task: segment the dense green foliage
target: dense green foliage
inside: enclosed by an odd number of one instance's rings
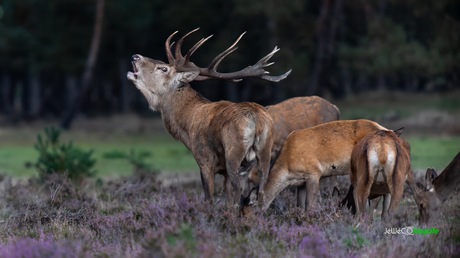
[[[221,71],[238,69],[254,62],[277,45],[282,49],[274,58],[276,64],[271,69],[273,74],[292,68],[294,72],[278,87],[266,87],[268,83],[252,79],[250,85],[244,82],[231,87],[236,93],[223,86],[223,82],[212,82],[222,87],[206,87],[199,91],[211,99],[251,100],[266,104],[291,96],[310,94],[332,94],[337,97],[371,89],[408,90],[441,90],[459,87],[460,41],[460,2],[454,0],[414,1],[381,0],[377,1],[300,1],[263,0],[249,1],[234,0],[228,1],[213,0],[143,1],[111,0],[105,2],[101,45],[94,73],[96,74],[90,92],[84,94],[83,111],[87,114],[127,111],[140,111],[149,112],[141,95],[126,81],[125,74],[130,69],[129,60],[132,54],[138,53],[158,59],[165,60],[164,41],[175,29],[183,33],[197,27],[202,27],[183,47],[188,48],[201,37],[214,34],[213,38],[194,55],[195,64],[206,65],[218,53],[224,49],[243,31],[248,32],[240,44],[240,48],[221,64]],[[96,1],[45,1],[27,0],[21,1],[5,0],[0,3],[0,84],[15,85],[0,93],[5,100],[22,93],[23,113],[31,112],[35,115],[60,115],[69,107],[65,99],[72,98],[79,90],[78,86],[88,54],[93,34]],[[10,114],[13,104],[7,101],[0,105],[0,110]],[[30,103],[33,98],[40,104],[34,114]]]
[[[54,127],[45,128],[44,137],[40,134],[37,137],[37,142],[34,146],[39,154],[38,159],[35,165],[39,173],[42,178],[54,173],[67,175],[70,179],[78,181],[90,176],[94,175],[95,171],[93,169],[96,161],[92,158],[93,152],[92,150],[86,151],[74,146],[72,142],[64,143],[60,143],[60,131]]]

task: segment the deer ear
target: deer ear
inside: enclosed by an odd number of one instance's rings
[[[438,175],[435,169],[431,168],[428,168],[426,172],[425,179],[431,181],[432,184]]]
[[[185,72],[178,72],[177,75],[176,74],[178,80],[183,83],[187,83],[195,80],[199,73],[198,71],[189,71]]]
[[[428,168],[425,175],[425,190],[430,190],[432,191],[434,187],[434,185],[433,185],[436,178],[438,176],[436,171],[432,168]]]
[[[402,133],[405,128],[406,127],[402,127],[396,130],[394,130],[394,132],[398,137],[401,136]]]

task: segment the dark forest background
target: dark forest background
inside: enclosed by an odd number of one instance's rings
[[[254,79],[236,83],[221,81],[195,82],[193,86],[211,100],[255,101],[265,105],[277,102],[289,97],[304,95],[319,95],[333,100],[370,90],[417,92],[446,91],[460,87],[460,1],[452,0],[423,1],[417,0],[326,0],[322,1],[292,0],[213,0],[141,1],[119,0],[21,0],[2,0],[0,4],[0,122],[7,123],[37,119],[59,119],[63,127],[70,127],[74,118],[79,115],[94,116],[127,113],[151,114],[144,98],[126,78],[127,71],[131,70],[130,57],[136,53],[157,59],[166,60],[164,42],[171,33],[179,29],[180,36],[197,27],[202,28],[185,42],[184,51],[203,37],[213,34],[212,38],[195,53],[192,60],[200,66],[206,66],[219,53],[228,47],[242,32],[247,31],[237,50],[220,65],[220,72],[240,69],[255,62],[278,45],[281,49],[274,57],[275,64],[268,69],[275,75],[292,68],[294,72],[285,80],[276,84]]]

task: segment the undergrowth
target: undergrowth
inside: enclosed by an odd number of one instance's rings
[[[459,227],[460,223],[454,214],[458,214],[460,207],[458,200],[451,199],[432,226],[439,229],[439,235],[384,235],[386,228],[393,227],[423,226],[418,225],[416,208],[411,196],[406,196],[396,217],[390,224],[384,224],[376,218],[372,224],[357,224],[348,211],[337,207],[338,197],[323,198],[319,208],[307,214],[294,207],[294,196],[290,190],[285,190],[268,211],[253,218],[242,218],[232,209],[219,202],[212,206],[204,200],[200,185],[162,187],[156,173],[138,172],[131,176],[108,181],[89,180],[76,184],[63,175],[48,177],[44,184],[39,180],[15,181],[6,176],[0,184],[0,257],[351,257],[454,257],[460,255]]]

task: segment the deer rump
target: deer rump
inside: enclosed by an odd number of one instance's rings
[[[264,111],[262,107],[257,104],[248,102],[242,103],[231,103],[216,113],[209,126],[213,130],[208,136],[208,140],[214,148],[220,159],[220,163],[225,172],[220,173],[235,173],[234,168],[238,165],[238,175],[246,175],[247,171],[256,163],[261,166],[260,162],[264,162],[267,158],[262,159],[262,151],[271,150],[272,143],[273,121]]]
[[[263,107],[258,104],[249,102],[237,103],[226,102],[208,103],[215,108],[205,108],[203,113],[196,115],[209,117],[209,123],[202,123],[203,120],[197,119],[198,123],[193,131],[199,132],[193,138],[194,143],[191,149],[200,167],[201,176],[206,199],[211,200],[214,193],[214,175],[219,174],[224,175],[224,187],[226,194],[228,204],[234,203],[240,199],[242,189],[241,184],[247,180],[247,171],[256,166],[261,173],[261,181],[265,182],[268,175],[268,171],[270,163],[270,153],[273,142],[273,131],[274,126],[271,117],[265,112]]]
[[[362,139],[355,147],[352,152],[351,161],[351,171],[350,178],[353,188],[353,196],[352,200],[356,206],[356,214],[364,213],[368,198],[383,195],[382,218],[386,218],[386,213],[393,213],[401,201],[404,189],[404,185],[407,175],[411,171],[410,164],[410,148],[408,143],[399,137],[392,131],[379,131],[369,135]]]

